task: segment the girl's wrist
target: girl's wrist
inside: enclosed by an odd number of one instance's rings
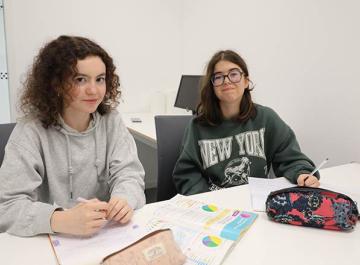
[[[61,226],[61,224],[64,224],[65,222],[65,211],[63,211],[59,209],[60,210],[55,210],[52,215],[50,221],[50,225],[53,232],[58,233],[64,232]]]

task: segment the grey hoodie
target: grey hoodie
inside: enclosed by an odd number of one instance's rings
[[[45,233],[52,233],[50,222],[53,211],[58,208],[69,208],[75,206],[77,197],[82,197],[87,199],[96,198],[107,202],[111,196],[125,198],[133,209],[140,208],[145,204],[144,187],[144,170],[138,158],[134,140],[126,128],[119,114],[115,111],[102,116],[98,113],[93,114],[93,118],[87,130],[80,133],[66,125],[60,117],[61,126],[51,126],[46,130],[38,120],[23,120],[17,123],[5,149],[5,155],[3,163],[0,169],[0,231],[22,236],[30,236]]]

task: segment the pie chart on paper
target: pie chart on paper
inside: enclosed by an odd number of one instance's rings
[[[207,236],[205,237],[204,237],[202,241],[205,246],[210,247],[218,247],[221,243],[222,242],[221,238],[220,238],[216,236]]]
[[[202,209],[208,212],[213,212],[217,211],[218,208],[214,205],[208,204],[210,205],[206,205],[202,206]]]

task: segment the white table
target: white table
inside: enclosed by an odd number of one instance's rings
[[[157,115],[149,112],[147,113],[121,113],[125,124],[129,131],[135,139],[138,150],[138,155],[141,162],[146,172],[145,177],[145,183],[146,189],[154,189],[157,185],[157,171],[158,173],[157,164],[157,149],[156,132],[154,116]],[[134,118],[138,118],[142,122],[133,122],[131,119]]]
[[[150,113],[122,113],[122,116],[126,126],[132,134],[136,140],[138,140],[144,143],[149,145],[154,148],[156,148],[156,134],[155,123],[154,118],[156,114]],[[140,122],[134,122],[130,120],[133,118],[138,118],[142,121]]]
[[[157,114],[146,112],[141,113],[121,113],[125,124],[134,137],[135,139],[147,144],[156,149],[157,148],[156,143],[156,139],[155,116],[158,115],[192,115],[190,114],[175,114],[155,113]],[[134,118],[139,118],[142,122],[133,122],[131,119]]]
[[[279,224],[269,221],[265,213],[259,213],[257,220],[240,240],[225,261],[224,265],[236,264],[267,265],[284,263],[294,265],[314,264],[339,265],[358,264],[360,260],[360,222],[352,232],[341,232]],[[21,238],[2,233],[0,237],[0,264],[49,264],[57,264],[49,242],[46,236],[39,236],[31,238]],[[360,164],[354,163],[321,170],[321,181],[329,185],[350,191],[353,199],[360,202]],[[221,207],[236,208],[251,211],[250,198],[248,184],[228,189],[205,193],[192,196],[192,198],[209,203],[215,203]],[[155,203],[147,205],[137,213],[144,215],[159,204]]]

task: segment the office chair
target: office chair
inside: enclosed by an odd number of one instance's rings
[[[155,121],[157,144],[158,171],[157,186],[157,201],[168,200],[178,193],[173,183],[172,175],[174,167],[180,153],[180,149],[184,132],[187,125],[189,123],[193,116],[189,115],[155,115]]]
[[[5,151],[5,147],[10,136],[10,135],[14,128],[16,124],[17,123],[10,123],[6,124],[0,124],[0,166],[1,166],[4,156]]]

